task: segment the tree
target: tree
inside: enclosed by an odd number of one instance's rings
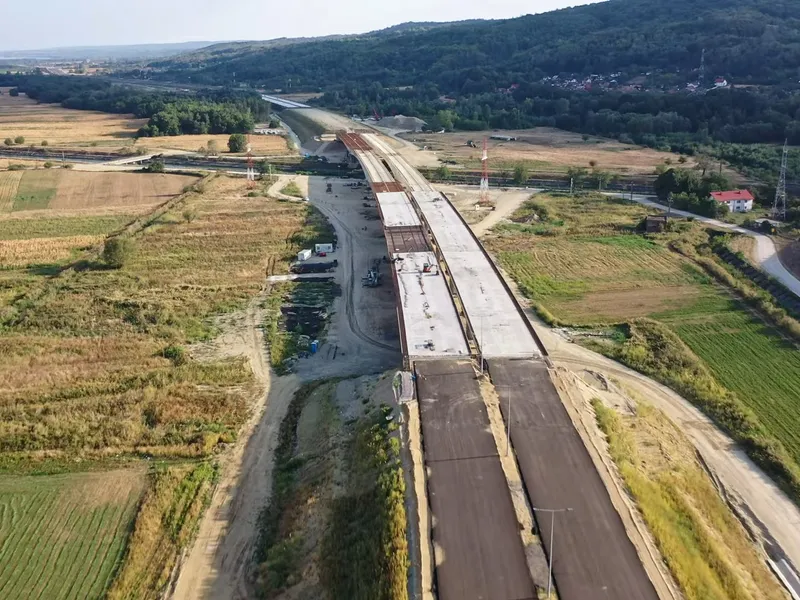
[[[228,148],[231,153],[244,153],[247,149],[247,140],[246,136],[240,133],[235,133],[230,136],[228,143]]]
[[[576,185],[580,185],[584,181],[588,174],[587,169],[580,167],[569,167],[567,173],[568,178]]]
[[[43,166],[46,169],[50,169],[53,167],[53,163],[50,161],[46,161]]]
[[[712,166],[712,162],[709,157],[704,155],[697,156],[697,170],[701,171],[704,178],[708,170]]]
[[[451,171],[447,165],[440,165],[436,170],[436,176],[440,179],[445,180],[449,180],[451,176]]]
[[[276,129],[280,128],[280,121],[274,118],[271,118],[269,122],[269,128],[272,129]]]
[[[522,185],[526,183],[528,179],[528,170],[526,166],[522,164],[517,164],[514,168],[512,180],[518,185]]]
[[[153,157],[150,161],[148,165],[143,169],[144,172],[155,173],[165,173],[165,164],[163,160],[158,157]]]
[[[19,145],[24,144],[25,140],[24,136],[16,136],[18,137],[14,138],[14,143]]]
[[[46,140],[44,140],[41,142],[41,146],[44,147],[48,146],[49,144],[50,143]]]
[[[595,169],[597,165],[598,164],[596,160],[591,160],[590,159],[589,164],[592,169]]]
[[[102,256],[103,260],[109,267],[118,269],[122,268],[131,257],[134,250],[133,242],[130,238],[113,237],[106,239]]]
[[[10,88],[9,95],[13,97],[18,97],[19,95],[19,89],[15,87],[11,89]]]
[[[187,208],[183,210],[182,215],[186,222],[190,223],[197,217],[197,213],[195,209],[191,208]]]
[[[594,173],[594,177],[597,182],[598,186],[598,190],[601,190],[611,182],[615,177],[613,174],[607,171],[597,171]]]
[[[4,143],[7,146],[11,146],[14,144],[14,140],[11,138],[5,138]]]

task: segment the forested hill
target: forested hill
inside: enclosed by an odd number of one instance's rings
[[[610,0],[601,3],[502,21],[472,22],[433,28],[405,28],[383,35],[370,35],[265,48],[245,47],[239,52],[203,56],[202,62],[165,61],[158,64],[166,77],[212,83],[235,81],[274,88],[285,88],[290,78],[293,88],[327,89],[348,84],[379,83],[385,87],[433,83],[443,93],[483,93],[518,82],[531,82],[556,73],[605,74],[620,72],[629,77],[644,72],[672,73],[675,79],[694,77],[705,47],[708,74],[726,77],[738,83],[783,83],[800,79],[800,2],[796,0]]]

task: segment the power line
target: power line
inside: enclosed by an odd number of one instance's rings
[[[786,179],[788,163],[788,138],[784,146],[779,180],[776,190],[776,194],[772,214],[773,218],[785,221],[786,217],[786,203],[787,199],[786,184]]]

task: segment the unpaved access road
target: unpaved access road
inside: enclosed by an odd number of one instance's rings
[[[204,355],[218,357],[246,356],[263,391],[255,399],[251,416],[234,447],[220,459],[221,479],[201,524],[197,538],[182,562],[179,575],[170,595],[174,600],[197,600],[201,599],[238,600],[251,597],[247,584],[247,575],[257,537],[257,523],[260,512],[268,502],[271,494],[273,455],[278,442],[278,431],[293,396],[301,381],[295,376],[277,378],[272,376],[261,327],[264,316],[259,306],[266,292],[252,301],[246,312],[233,314],[219,321],[224,333],[210,344],[192,352],[200,360]]]
[[[796,567],[800,564],[800,511],[770,479],[726,436],[696,407],[668,388],[616,362],[568,341],[528,314],[555,364],[573,371],[589,369],[616,380],[668,415],[689,437],[731,504],[738,508],[739,515],[750,515],[750,524],[756,535],[763,540],[768,554],[776,561],[784,557]]]

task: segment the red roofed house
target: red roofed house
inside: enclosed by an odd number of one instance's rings
[[[752,194],[746,190],[736,190],[734,191],[711,192],[711,197],[718,202],[726,204],[731,212],[748,212],[752,210],[754,198]]]

